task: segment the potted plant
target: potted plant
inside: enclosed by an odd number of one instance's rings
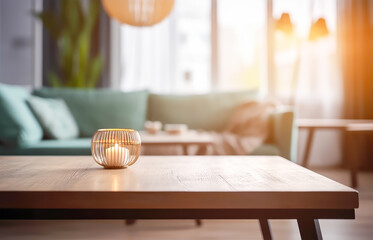
[[[80,0],[61,0],[60,12],[53,12],[47,10],[33,14],[42,21],[44,27],[50,35],[56,46],[57,64],[57,71],[48,71],[48,78],[52,87],[66,87],[89,88],[94,88],[97,84],[99,78],[101,74],[103,63],[102,57],[98,54],[92,54],[92,35],[94,27],[98,19],[100,8],[100,2],[96,0],[89,1],[88,8],[84,9]]]

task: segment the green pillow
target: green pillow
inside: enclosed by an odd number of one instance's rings
[[[107,89],[83,89],[61,88],[41,88],[43,89],[38,89],[33,92],[34,95],[45,98],[60,98],[64,100],[69,108],[77,123],[80,131],[80,137],[92,137],[96,130],[102,128],[130,128],[138,130],[142,129],[146,119],[148,95],[148,91],[140,91],[124,92]]]
[[[30,97],[30,95],[27,90],[21,87],[12,86],[10,85],[0,84],[0,143],[7,146],[20,146],[41,141],[43,134],[42,128],[26,103],[26,99]]]
[[[39,121],[44,130],[47,137],[54,139],[62,139],[77,138],[79,135],[79,130],[76,122],[64,100],[60,99],[53,99],[43,98],[32,96],[26,101],[29,103],[30,107]]]

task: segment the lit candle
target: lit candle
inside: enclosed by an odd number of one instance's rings
[[[116,145],[112,147],[106,149],[106,161],[108,166],[122,166],[124,162],[128,160],[129,156],[129,151],[127,148],[119,146],[118,144],[114,144]]]

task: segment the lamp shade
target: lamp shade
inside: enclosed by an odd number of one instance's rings
[[[309,40],[316,40],[320,38],[328,35],[329,34],[329,30],[328,30],[325,18],[320,18],[315,22],[311,25],[311,27],[309,36]]]
[[[277,30],[287,34],[291,34],[293,31],[293,25],[291,21],[290,16],[288,13],[282,13],[281,18],[276,21],[275,30]]]
[[[101,0],[105,10],[110,17],[116,19],[122,23],[128,24],[134,26],[151,26],[160,22],[169,15],[172,9],[174,4],[174,0]]]

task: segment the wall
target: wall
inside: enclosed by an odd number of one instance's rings
[[[20,85],[24,85],[32,88],[34,79],[34,42],[34,19],[31,14],[34,7],[35,1],[31,0],[1,0],[0,3],[0,82],[4,83]]]

